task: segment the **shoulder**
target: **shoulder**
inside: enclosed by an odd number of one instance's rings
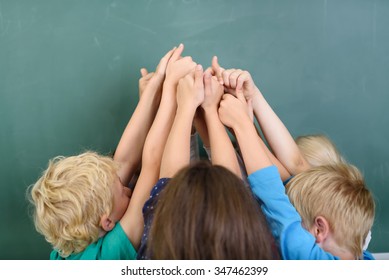
[[[136,259],[136,251],[130,240],[128,238],[122,227],[118,221],[112,231],[109,232],[104,236],[101,239],[100,255],[101,259],[113,260],[114,259],[122,260],[129,259]]]
[[[61,257],[57,251],[53,250],[50,255],[50,260],[117,260],[136,259],[136,251],[134,247],[126,235],[120,224],[121,223],[117,223],[113,229],[95,242],[89,245],[85,249],[85,250],[79,253],[73,254],[65,258]]]
[[[375,257],[368,251],[363,251],[363,260],[375,260]]]
[[[276,166],[272,165],[258,170],[254,172],[248,176],[248,180],[252,189],[253,189],[255,193],[256,190],[266,190],[267,192],[280,191],[284,192],[284,186],[281,180],[281,179],[280,175]]]
[[[163,190],[170,180],[170,178],[163,178],[159,179],[152,189],[150,193],[150,195],[148,199],[145,203],[143,209],[143,214],[146,216],[149,210],[149,209],[153,209],[155,205],[158,200],[159,195],[162,190]]]

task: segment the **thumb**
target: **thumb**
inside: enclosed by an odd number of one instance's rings
[[[172,56],[171,56],[169,61],[173,61],[173,62],[179,59],[180,59],[182,53],[184,49],[184,45],[182,43],[175,49],[174,50]]]
[[[220,84],[224,85],[222,74],[222,72],[225,70],[219,65],[217,56],[213,56],[212,61],[212,69],[213,69],[216,76]]]
[[[246,104],[246,100],[244,96],[242,88],[236,88],[236,95],[237,99],[245,104]]]
[[[194,80],[195,86],[200,88],[203,87],[203,69],[202,65],[198,64],[195,69],[194,78]]]
[[[146,68],[141,68],[140,71],[142,77],[145,77],[148,73],[148,72]]]

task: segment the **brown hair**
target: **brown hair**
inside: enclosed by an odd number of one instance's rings
[[[264,216],[250,189],[244,185],[243,181],[227,169],[221,166],[212,166],[208,161],[200,161],[189,167],[182,169],[168,184],[160,195],[150,232],[148,247],[151,258],[156,259],[272,259],[277,255],[274,250],[274,240],[271,234]]]

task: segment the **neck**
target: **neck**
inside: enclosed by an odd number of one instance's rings
[[[103,237],[107,232],[105,231],[101,228],[99,230],[99,238]]]
[[[330,253],[335,256],[336,256],[343,260],[354,260],[357,258],[351,252],[345,249],[338,246],[336,245],[338,244],[332,244],[325,246],[324,250]]]

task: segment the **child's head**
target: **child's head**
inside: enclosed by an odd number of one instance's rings
[[[172,179],[161,193],[150,232],[148,247],[151,253],[152,258],[159,259],[271,259],[275,257],[272,245],[273,239],[261,209],[251,192],[238,177],[222,166],[213,166],[207,162],[201,161],[190,167],[184,168]]]
[[[296,143],[304,156],[308,162],[312,167],[323,165],[333,164],[346,163],[334,144],[327,136],[320,134],[316,135],[310,135],[300,136],[296,138]]]
[[[342,249],[356,257],[362,256],[362,248],[366,237],[373,223],[374,217],[375,205],[372,195],[364,183],[363,177],[357,168],[351,165],[341,164],[315,167],[307,171],[301,173],[292,178],[287,185],[287,193],[292,203],[301,216],[304,227],[316,236],[316,241],[320,244],[327,230],[331,235],[335,241],[336,247]],[[334,254],[333,249],[325,246],[321,245],[324,250]]]
[[[117,167],[112,158],[102,156],[92,152],[87,152],[77,156],[65,157],[60,156],[50,160],[48,168],[44,171],[42,176],[31,188],[31,201],[34,206],[34,221],[37,231],[44,235],[46,239],[59,253],[63,257],[83,251],[88,245],[96,241],[105,231],[109,231],[124,214],[129,202],[129,194],[121,184],[116,172]]]

